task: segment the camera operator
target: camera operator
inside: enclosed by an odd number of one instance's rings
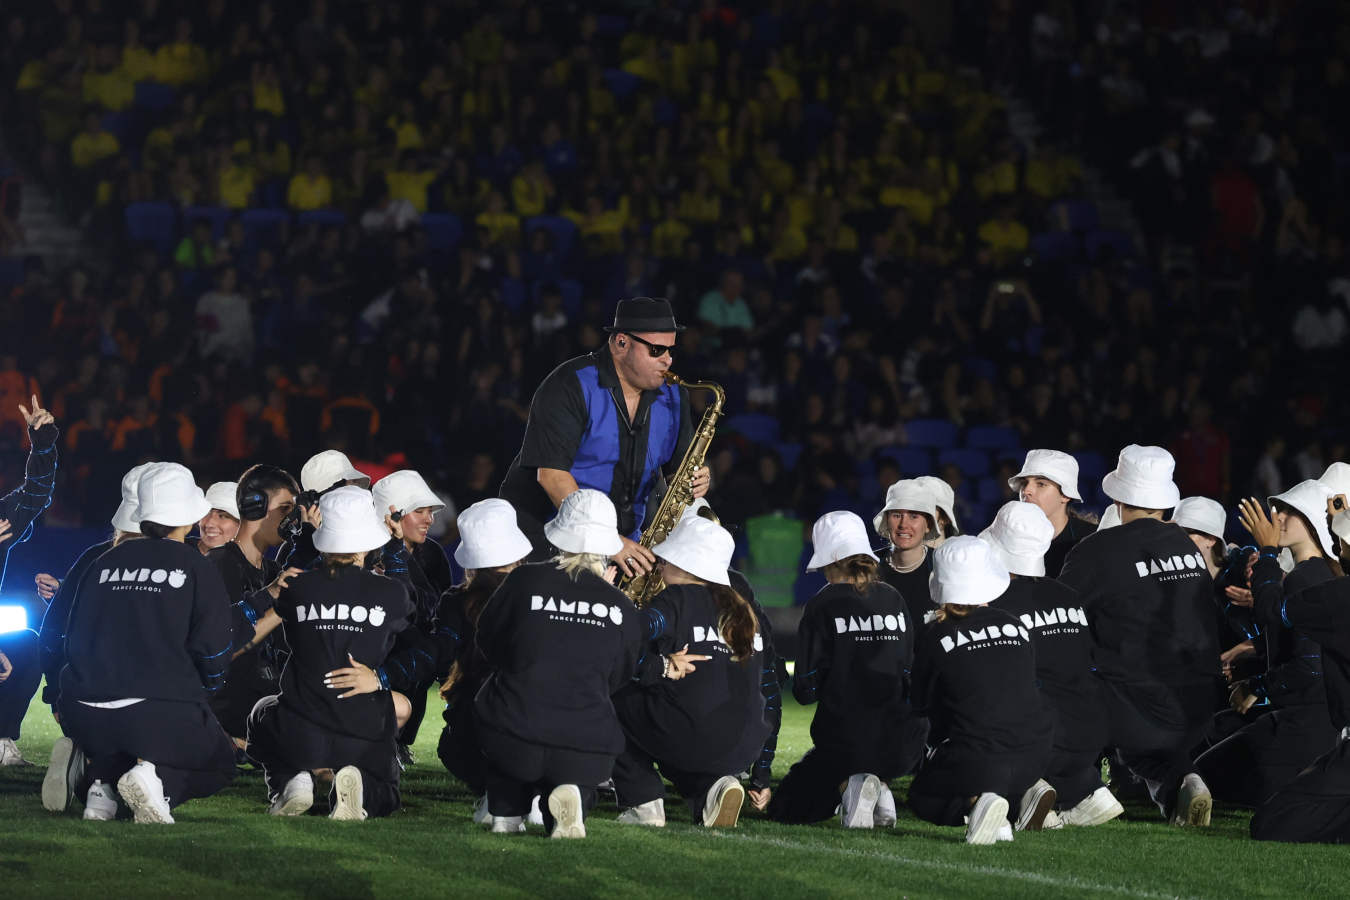
[[[293,517],[286,525],[293,526],[294,534],[283,532],[284,544],[275,557],[287,567],[309,569],[317,562],[319,554],[313,545],[313,535],[321,520],[318,514],[318,502],[320,496],[338,487],[352,485],[370,490],[371,479],[354,468],[346,454],[336,450],[324,450],[311,457],[302,468],[300,479],[301,490],[295,500],[296,506],[309,511],[306,515]]]
[[[212,696],[211,705],[222,726],[241,750],[245,746],[246,720],[257,700],[277,692],[281,670],[288,654],[282,632],[274,632],[255,644],[247,640],[260,617],[270,608],[279,588],[279,577],[283,575],[283,566],[268,557],[268,552],[284,542],[278,527],[295,509],[298,487],[291,475],[278,467],[262,464],[249,468],[240,478],[235,499],[241,522],[234,540],[206,554],[222,576],[232,606],[236,653],[230,666],[225,687]],[[301,516],[313,516],[307,510]]]

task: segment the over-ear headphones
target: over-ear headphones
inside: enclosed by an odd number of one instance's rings
[[[265,492],[255,490],[241,495],[237,499],[237,506],[242,520],[259,521],[266,517],[270,504],[270,499]]]

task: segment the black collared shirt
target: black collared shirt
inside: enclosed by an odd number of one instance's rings
[[[655,465],[664,471],[678,464],[691,440],[692,428],[686,391],[670,386],[643,391],[634,417],[630,420],[619,380],[607,347],[563,363],[546,377],[534,394],[522,446],[501,485],[500,496],[511,502],[522,518],[522,526],[549,521],[556,511],[537,479],[537,469],[546,468],[572,472],[581,486],[604,490],[617,507],[619,533],[631,536],[640,528],[650,501],[663,495],[664,481],[652,478],[651,440],[663,441],[672,447],[668,455],[657,446]],[[604,435],[596,432],[602,421],[612,430]],[[654,421],[662,433],[652,434]],[[610,464],[613,477],[606,477]]]

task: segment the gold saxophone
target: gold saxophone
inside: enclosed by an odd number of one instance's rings
[[[713,402],[704,413],[676,472],[669,480],[667,489],[658,510],[642,534],[640,545],[649,549],[665,540],[694,499],[690,484],[694,471],[703,465],[725,402],[725,392],[720,385],[710,382],[687,382],[669,371],[664,376],[669,383],[691,390],[709,390],[715,395]],[[621,581],[620,588],[639,608],[646,606],[666,586],[658,573],[652,572]]]

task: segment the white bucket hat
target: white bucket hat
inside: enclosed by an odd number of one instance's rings
[[[144,473],[158,463],[148,462],[134,467],[126,472],[121,481],[121,501],[111,520],[113,527],[121,532],[140,533],[138,506],[139,508],[138,489],[139,481]]]
[[[1327,488],[1331,496],[1342,495],[1350,496],[1350,464],[1338,461],[1331,464],[1318,480]]]
[[[498,498],[489,498],[473,504],[458,516],[457,521],[461,542],[454,552],[455,561],[465,569],[477,570],[498,568],[522,560],[532,552],[532,544],[518,527],[516,510],[508,501]]]
[[[1114,503],[1107,506],[1103,512],[1099,521],[1096,531],[1099,532],[1121,525],[1122,521],[1118,507]]]
[[[205,496],[212,509],[221,510],[237,520],[241,519],[237,506],[237,482],[222,481],[211,484],[205,492]]]
[[[335,450],[324,450],[311,457],[305,464],[301,471],[301,485],[303,490],[319,492],[325,491],[341,481],[353,480],[359,482],[361,487],[369,490],[371,483],[370,478],[353,467],[348,457],[342,452]]]
[[[1306,518],[1314,531],[1314,536],[1323,552],[1333,559],[1337,556],[1327,524],[1327,502],[1332,495],[1324,484],[1319,480],[1305,480],[1287,491],[1269,498],[1270,503],[1278,501],[1296,510]]]
[[[312,537],[315,550],[322,553],[339,554],[367,552],[383,546],[390,541],[391,535],[376,512],[371,492],[349,484],[326,493],[320,499],[321,524]]]
[[[1032,503],[1021,501],[1010,501],[1000,508],[991,525],[978,536],[989,543],[999,560],[1010,573],[1024,576],[1041,577],[1045,575],[1044,557],[1054,538],[1054,527],[1040,507]]]
[[[554,546],[566,553],[587,553],[611,557],[622,549],[623,543],[617,531],[617,515],[614,505],[607,495],[595,489],[580,489],[565,497],[555,517],[544,525],[545,535]]]
[[[1077,460],[1069,454],[1061,451],[1049,449],[1034,449],[1027,452],[1022,468],[1017,474],[1008,480],[1008,486],[1019,494],[1027,479],[1034,477],[1041,477],[1054,482],[1065,496],[1072,500],[1081,502],[1082,498],[1078,489],[1079,466]]]
[[[696,498],[690,505],[686,507],[681,516],[680,522],[692,518],[704,518],[698,514],[703,509],[710,508],[710,503],[704,498]]]
[[[873,521],[874,530],[880,536],[889,540],[890,535],[885,527],[885,517],[891,510],[907,510],[926,514],[936,527],[936,504],[933,491],[923,485],[916,479],[903,479],[892,484],[887,490],[883,509],[874,516]]]
[[[958,536],[946,542],[934,552],[932,573],[929,578],[930,595],[933,604],[981,605],[995,600],[1006,591],[1010,583],[1010,575],[990,544],[975,536]]]
[[[1196,496],[1182,499],[1174,510],[1171,521],[1181,527],[1215,537],[1223,543],[1227,517],[1223,505],[1209,498]]]
[[[730,582],[728,571],[734,554],[735,540],[727,530],[704,518],[695,515],[681,520],[663,542],[651,548],[656,556],[707,582],[728,586]]]
[[[371,489],[376,510],[382,515],[388,514],[391,504],[402,515],[416,509],[427,507],[437,510],[444,508],[444,503],[428,486],[420,474],[413,470],[398,470],[387,475],[376,482]]]
[[[955,515],[955,494],[953,488],[942,479],[934,476],[918,476],[912,480],[931,493],[935,508],[945,513],[954,530],[959,531],[959,524]]]
[[[806,567],[806,572],[813,572],[830,564],[857,555],[865,555],[875,560],[863,520],[852,511],[829,511],[818,519],[813,526],[812,533],[813,553]],[[926,492],[921,492],[924,497],[928,496]]]
[[[1105,476],[1102,483],[1103,490],[1110,499],[1138,508],[1159,510],[1175,508],[1180,499],[1179,491],[1173,480],[1175,460],[1166,449],[1155,446],[1132,445],[1126,447],[1120,452],[1116,469]]]
[[[212,507],[186,467],[176,463],[155,463],[145,469],[138,483],[138,522],[148,521],[173,528],[196,524],[210,511]]]

